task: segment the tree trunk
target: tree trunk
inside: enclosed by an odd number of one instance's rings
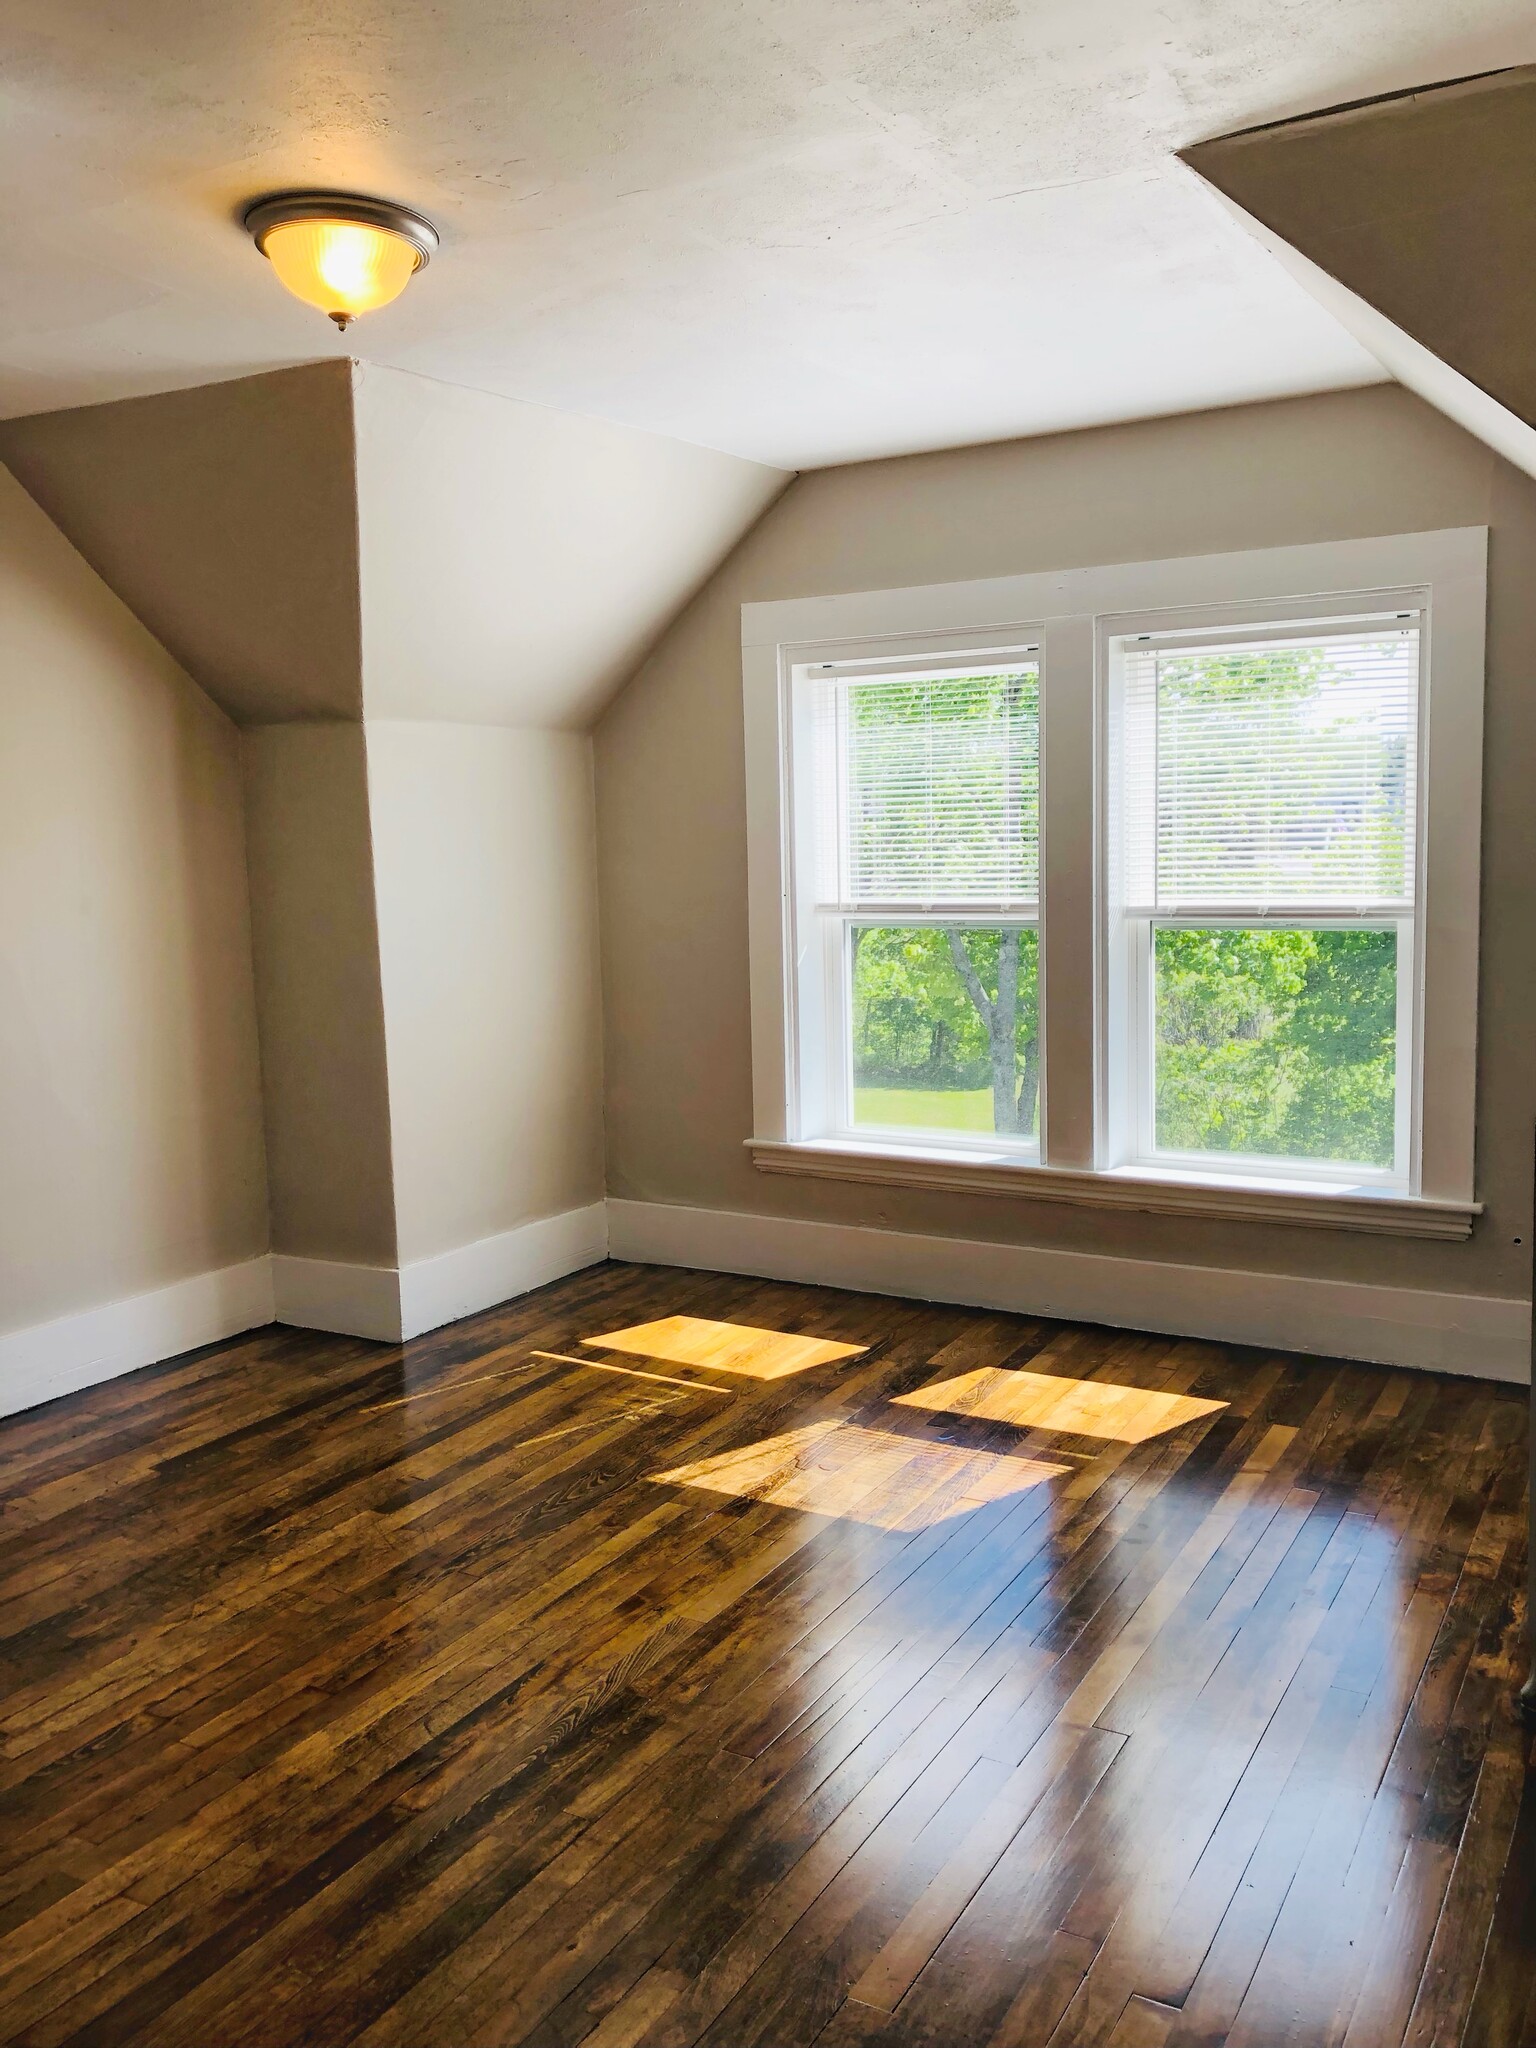
[[[932,1028],[924,1073],[927,1084],[936,1087],[941,1085],[947,1046],[948,1026],[941,1018]]]
[[[1038,1102],[1039,1068],[1038,1037],[1028,1040],[1024,1049],[1016,1126],[1017,1133],[1028,1136],[1034,1125]]]
[[[1019,935],[1017,928],[1000,933],[998,964],[998,991],[996,999],[989,999],[959,932],[951,927],[946,931],[952,961],[988,1033],[992,1081],[994,1127],[999,1133],[1014,1134],[1020,1128],[1018,1121],[1016,1030],[1018,1001]]]
[[[849,981],[848,990],[849,1012],[853,1028],[854,1044],[854,1063],[857,1070],[859,1059],[858,1049],[863,1039],[865,1016],[859,998],[858,969],[859,954],[866,932],[866,927],[854,926],[851,932],[851,943],[849,957]]]
[[[998,961],[998,991],[989,1025],[994,1121],[996,1131],[1013,1135],[1018,1130],[1017,1070],[1016,1042],[1019,963],[1019,934],[1015,928],[1000,933]]]

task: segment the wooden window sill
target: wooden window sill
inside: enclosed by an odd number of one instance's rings
[[[925,1148],[905,1148],[831,1140],[778,1141],[753,1139],[747,1142],[755,1167],[765,1172],[985,1195],[1003,1195],[1095,1207],[1450,1240],[1468,1238],[1482,1204],[1402,1195],[1397,1191],[1251,1178],[1129,1168],[1094,1172]]]

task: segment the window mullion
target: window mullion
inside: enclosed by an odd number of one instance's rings
[[[1094,674],[1094,621],[1088,616],[1049,620],[1044,631],[1041,715],[1041,1009],[1043,1044],[1041,1146],[1043,1159],[1051,1165],[1087,1169],[1098,1165],[1096,1135],[1101,1059],[1096,1023],[1098,978],[1096,781],[1097,727]]]

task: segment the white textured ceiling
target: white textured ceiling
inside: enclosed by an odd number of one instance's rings
[[[793,467],[1026,433],[1362,381],[1381,373],[1362,348],[1227,216],[1170,152],[1201,137],[1332,102],[1536,58],[1536,17],[1525,0],[566,0],[9,0],[0,23],[0,413],[13,414],[178,386],[341,351]],[[444,252],[404,300],[339,337],[282,292],[231,219],[252,194],[307,182],[371,190],[421,206],[444,230]]]

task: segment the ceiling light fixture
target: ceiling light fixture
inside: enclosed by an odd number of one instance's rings
[[[389,202],[333,192],[289,192],[256,201],[246,211],[243,224],[291,294],[323,311],[343,330],[356,316],[387,304],[399,296],[415,272],[424,267],[440,244],[436,230],[422,215]]]

